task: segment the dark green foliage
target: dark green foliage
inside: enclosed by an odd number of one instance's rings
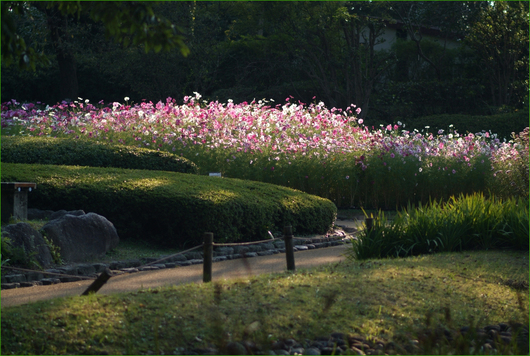
[[[44,137],[15,137],[1,136],[1,161],[7,163],[31,163],[65,165],[77,165],[97,167],[109,167],[135,169],[156,170],[170,171],[184,173],[197,173],[197,165],[185,158],[166,152],[134,147],[96,142],[87,140],[78,140]]]
[[[1,260],[1,266],[10,264],[10,259],[11,258],[7,257],[12,255],[12,245],[11,241],[7,235],[8,234],[2,234],[0,238],[1,256],[0,254]]]
[[[62,209],[70,210],[79,209],[103,215],[113,223],[121,239],[139,239],[166,246],[195,246],[201,243],[203,232],[213,232],[215,242],[240,241],[253,241],[268,238],[268,231],[281,231],[285,225],[292,225],[296,234],[325,233],[331,228],[336,216],[336,207],[331,201],[295,190],[270,184],[233,179],[183,174],[170,172],[70,166],[58,166],[31,164],[14,164],[2,163],[2,181],[31,181],[37,183],[37,189],[30,194],[28,205],[33,208],[57,210]]]
[[[108,38],[112,38],[126,47],[131,43],[135,45],[143,45],[146,53],[152,50],[156,52],[163,50],[168,51],[176,47],[185,55],[189,54],[189,50],[184,42],[184,38],[181,33],[182,29],[176,26],[166,19],[153,11],[152,5],[147,2],[52,2],[27,2],[23,4],[13,1],[3,1],[1,6],[2,14],[2,61],[8,65],[17,64],[20,69],[35,69],[35,63],[48,62],[47,57],[42,54],[37,54],[34,49],[25,42],[16,26],[17,14],[24,14],[31,11],[32,5],[49,16],[60,16],[73,15],[79,20],[80,15],[89,16],[93,22],[102,23],[105,29],[105,34]]]
[[[522,103],[528,104],[528,94],[529,90],[528,79],[529,55],[528,51],[529,35],[529,6],[527,1],[514,1],[512,2],[496,2],[481,11],[476,22],[470,26],[469,32],[465,39],[465,44],[471,48],[477,53],[481,70],[489,81],[489,89],[494,106],[513,106]]]
[[[523,110],[513,113],[507,113],[488,116],[458,115],[436,115],[417,118],[409,120],[405,120],[406,129],[411,131],[414,129],[422,130],[429,126],[429,132],[436,133],[439,129],[443,129],[446,134],[452,129],[456,129],[461,134],[472,133],[476,133],[484,131],[491,131],[492,134],[496,134],[499,139],[511,140],[512,133],[518,133],[524,130],[528,125],[528,119],[529,115],[528,111]],[[451,129],[449,125],[455,125]]]
[[[13,246],[12,242],[7,231],[2,231],[1,240],[1,250],[2,266],[6,265],[10,265],[27,268],[34,269],[42,269],[36,258],[37,251],[34,251],[29,254],[22,243],[20,246]]]

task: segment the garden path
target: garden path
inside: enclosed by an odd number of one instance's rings
[[[203,271],[203,264],[189,266],[114,276],[99,290],[98,294],[110,294],[126,292],[134,292],[141,289],[156,288],[162,286],[192,283],[202,283]],[[274,255],[254,257],[246,260],[242,259],[230,260],[213,263],[212,282],[232,279],[247,278],[251,275],[282,272],[286,270],[286,258],[284,253]],[[56,298],[81,295],[93,281],[83,281],[5,290],[1,291],[1,308]],[[346,259],[345,253],[348,249],[349,244],[332,247],[295,252],[295,265],[297,270],[328,264],[338,263]],[[348,221],[339,221],[339,225],[348,225]]]

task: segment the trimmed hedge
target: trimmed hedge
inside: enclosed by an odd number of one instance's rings
[[[329,200],[288,188],[259,182],[157,171],[86,167],[2,163],[1,181],[29,181],[37,183],[37,189],[28,195],[28,206],[34,208],[57,210],[63,209],[70,210],[81,209],[87,212],[94,212],[104,216],[115,225],[121,239],[143,239],[160,245],[175,247],[195,246],[201,243],[204,232],[213,232],[215,242],[255,241],[268,238],[268,231],[282,231],[284,226],[291,225],[297,234],[324,234],[332,227],[337,211],[336,206]]]
[[[500,140],[504,139],[508,140],[512,139],[512,132],[518,133],[524,130],[528,125],[528,119],[529,115],[528,111],[523,110],[515,113],[510,113],[487,116],[455,115],[451,115],[447,114],[422,117],[408,120],[404,120],[406,125],[407,130],[419,129],[419,131],[423,130],[426,126],[430,127],[429,131],[436,133],[439,129],[443,129],[446,134],[451,129],[449,125],[453,124],[452,129],[456,129],[458,133],[462,134],[483,132],[481,130],[489,131],[493,134],[497,134]]]
[[[194,163],[185,158],[166,152],[142,148],[120,145],[115,145],[88,140],[44,137],[6,136],[1,136],[1,161],[8,163],[29,163],[64,165],[77,165],[97,167],[109,167],[135,169],[158,170],[198,174],[198,168]]]

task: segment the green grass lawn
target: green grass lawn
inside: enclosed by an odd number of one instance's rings
[[[267,349],[273,341],[284,338],[308,339],[336,332],[360,335],[403,344],[417,337],[417,333],[426,326],[427,316],[431,326],[438,325],[456,329],[471,323],[481,326],[502,322],[517,321],[528,324],[528,252],[492,251],[476,251],[421,256],[408,258],[356,261],[352,260],[293,273],[268,274],[251,278],[203,284],[193,284],[114,295],[96,295],[58,299],[2,309],[1,331],[2,335],[1,354],[93,354],[97,353],[122,354],[172,353],[179,347],[199,347],[213,343],[220,351],[228,340],[250,339]]]

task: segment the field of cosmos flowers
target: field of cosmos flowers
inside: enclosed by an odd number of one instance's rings
[[[171,98],[158,102],[129,103],[129,98],[124,98],[124,103],[106,104],[102,101],[95,105],[84,99],[48,106],[38,103],[19,103],[15,100],[2,103],[1,123],[3,135],[67,137],[143,147],[171,152],[189,159],[197,164],[201,175],[219,171],[225,177],[254,180],[286,186],[330,199],[340,208],[357,207],[387,209],[395,209],[408,203],[428,203],[430,199],[445,200],[452,196],[477,192],[499,196],[528,196],[528,186],[521,179],[520,169],[529,149],[517,141],[501,142],[496,136],[493,128],[475,133],[460,133],[455,126],[450,132],[431,132],[428,126],[421,130],[407,131],[405,123],[376,127],[366,127],[358,116],[361,110],[352,104],[348,109],[328,108],[322,103],[293,103],[291,97],[281,104],[263,100],[235,104],[230,100],[226,103],[201,101],[201,95],[185,96],[182,104]]]

